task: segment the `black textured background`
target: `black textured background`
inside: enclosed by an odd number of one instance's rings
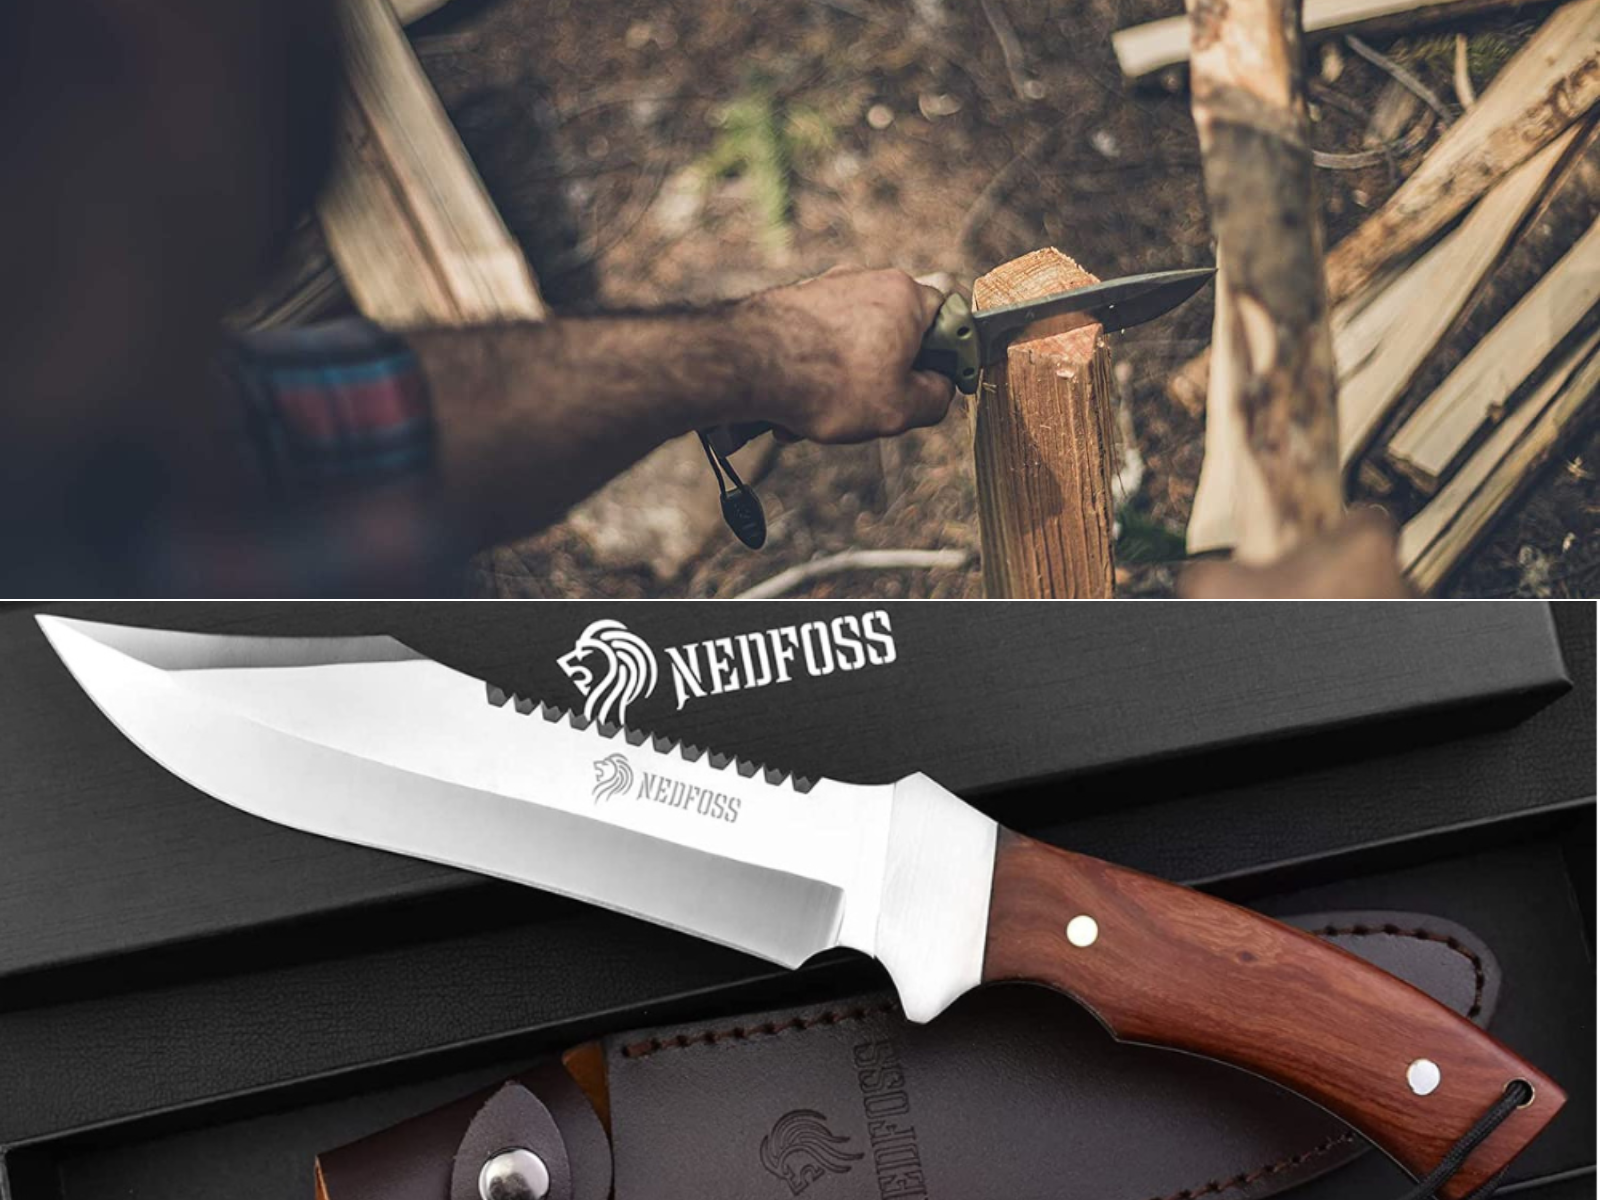
[[[9,1153],[11,1199],[216,1195],[211,1169],[228,1171],[230,1196],[305,1195],[309,1153],[499,1075],[523,1058],[604,1030],[832,994],[878,982],[872,967],[834,958],[790,977],[745,957],[573,903],[279,830],[195,796],[122,743],[45,651],[0,652],[0,791],[0,939],[57,949],[62,928],[94,948],[149,933],[153,913],[170,928],[213,928],[279,914],[249,937],[176,940],[169,949],[14,975],[0,986],[0,1146],[44,1137],[43,1147]],[[1525,1164],[1539,1174],[1593,1168],[1593,816],[1527,818],[1475,837],[1446,829],[1534,811],[1593,794],[1595,753],[1594,611],[1588,604],[1557,607],[1554,618],[1574,687],[1520,724],[1443,741],[1434,722],[1393,738],[1366,726],[1335,739],[1297,740],[1087,773],[1071,782],[985,793],[981,802],[1033,834],[1174,878],[1204,882],[1272,909],[1271,892],[1321,887],[1373,906],[1426,908],[1447,874],[1468,911],[1446,913],[1476,927],[1492,924],[1508,968],[1507,1037],[1572,1087],[1578,1101]],[[267,606],[228,610],[134,605],[115,614],[133,623],[325,632],[388,631],[454,665],[529,690],[546,656],[516,637],[532,627],[565,642],[587,620],[616,610],[554,606],[433,609]],[[1062,710],[1083,714],[1118,705],[1106,726],[1149,737],[1134,702],[1172,708],[1171,690],[1126,667],[1118,693],[1094,699],[1070,678],[1052,682]],[[915,723],[928,698],[896,693],[853,738],[810,747],[822,759]],[[18,872],[37,860],[28,839],[58,835],[71,828],[78,851],[27,882],[28,909],[17,908]],[[940,661],[959,665],[958,646],[1009,610],[949,609]],[[719,610],[720,632],[805,619],[805,607]],[[1380,1163],[1377,1174],[1318,1193],[1330,1200],[1404,1188]],[[630,607],[620,615],[652,636],[695,611]],[[54,832],[14,820],[20,801],[45,791],[56,806]],[[972,716],[966,737],[1014,748],[1015,729]],[[1188,608],[1132,609],[1171,635]],[[13,637],[26,612],[0,614],[0,651]],[[1581,1180],[1540,1200],[1593,1196],[1593,1179]],[[916,745],[913,749],[961,769],[958,749]],[[1299,608],[1325,633],[1311,606],[1259,610],[1280,624]],[[788,719],[797,746],[809,737],[804,709]],[[993,681],[971,678],[968,701],[992,693]],[[507,648],[489,663],[488,637]],[[911,758],[888,773],[932,764]]]

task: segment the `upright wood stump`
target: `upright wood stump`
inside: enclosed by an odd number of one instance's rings
[[[971,410],[985,590],[990,597],[1093,598],[1110,596],[1113,587],[1112,392],[1111,352],[1098,324],[1054,334],[1046,323],[1029,330],[1009,347],[1004,361],[985,369]],[[972,300],[976,311],[1094,284],[1096,278],[1058,250],[1047,247],[1001,265],[976,281]]]

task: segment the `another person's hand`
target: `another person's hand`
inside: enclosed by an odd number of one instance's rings
[[[838,267],[814,279],[761,293],[737,305],[737,318],[765,364],[764,378],[757,382],[756,414],[792,437],[831,443],[861,442],[940,422],[953,396],[953,383],[938,373],[911,370],[911,364],[946,294],[897,270]]]
[[[1369,508],[1348,513],[1342,525],[1331,534],[1306,543],[1276,562],[1258,567],[1223,561],[1199,563],[1187,569],[1180,580],[1180,594],[1195,599],[1293,599],[1408,598],[1413,594],[1403,578],[1398,562],[1396,532],[1392,521],[1379,510]]]

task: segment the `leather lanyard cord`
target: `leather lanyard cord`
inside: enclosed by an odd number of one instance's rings
[[[731,476],[733,468],[722,459],[719,465],[720,456],[714,451],[706,434],[702,431],[697,431],[704,451],[716,478],[720,494],[726,494],[727,487],[722,468],[725,464]]]
[[[1484,1141],[1516,1110],[1533,1099],[1533,1087],[1519,1078],[1508,1085],[1503,1096],[1452,1146],[1432,1172],[1418,1183],[1402,1200],[1433,1200],[1436,1191],[1458,1172],[1472,1152]],[[1473,1193],[1467,1200],[1486,1200],[1498,1187],[1504,1175],[1502,1171]]]
[[[760,549],[765,543],[767,532],[765,513],[758,496],[750,486],[744,483],[726,456],[712,442],[705,431],[698,431],[702,447],[718,482],[722,514],[725,522],[742,543],[752,549]]]

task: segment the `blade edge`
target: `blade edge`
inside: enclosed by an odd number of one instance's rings
[[[834,885],[721,856],[529,802],[423,776],[332,749],[204,704],[153,667],[75,629],[41,623],[51,644],[87,695],[119,732],[161,767],[204,794],[250,815],[300,831],[523,884],[632,916],[791,967],[838,943],[845,894]],[[227,780],[212,779],[167,732],[176,713],[185,735],[234,768]],[[270,762],[276,788],[266,786],[267,770],[241,781],[237,766]],[[541,841],[541,866],[535,871],[519,854]],[[380,783],[386,811],[379,812],[364,796]],[[436,820],[444,808],[455,805],[472,820]]]

